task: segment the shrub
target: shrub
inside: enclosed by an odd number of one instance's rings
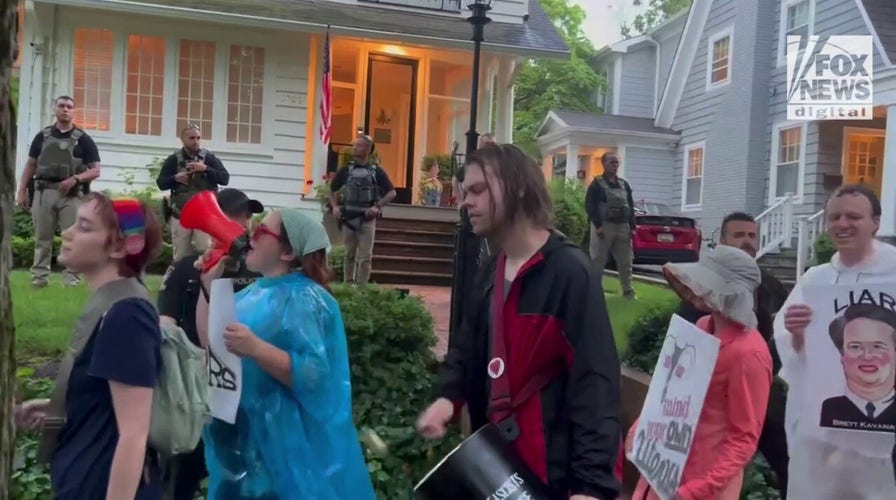
[[[328,264],[334,275],[333,280],[336,282],[341,282],[344,278],[344,270],[345,246],[333,246],[327,256]]]
[[[51,497],[50,477],[46,467],[37,461],[37,453],[39,436],[39,432],[30,432],[17,435],[15,449],[16,458],[12,473],[12,484],[10,489],[11,497],[18,500],[40,500]],[[48,398],[52,392],[53,380],[44,378],[35,378],[34,370],[30,368],[19,368],[16,373],[22,401],[37,398]]]
[[[578,179],[556,178],[551,181],[550,190],[553,206],[554,220],[556,228],[576,244],[580,244],[585,241],[586,231],[588,231],[588,219],[585,209],[585,200],[586,188]]]
[[[623,357],[623,361],[626,365],[649,374],[653,373],[656,364],[668,329],[671,318],[678,306],[678,302],[674,301],[662,306],[658,306],[648,311],[637,320],[628,333],[629,344],[627,351]]]
[[[813,241],[815,256],[815,264],[818,265],[829,263],[836,251],[830,238],[827,232],[821,232],[816,238],[814,242]]]
[[[366,459],[378,498],[394,500],[411,499],[414,482],[420,479],[461,440],[456,430],[439,442],[427,443],[416,435],[414,425],[419,414],[431,401],[431,390],[436,378],[437,360],[432,350],[436,343],[433,320],[419,297],[401,295],[398,291],[371,285],[360,287],[336,285],[333,291],[340,304],[346,328],[352,373],[354,418],[359,428],[367,427],[374,430],[391,447],[387,456],[377,456],[367,449]]]

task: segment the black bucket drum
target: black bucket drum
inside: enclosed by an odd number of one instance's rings
[[[532,470],[511,450],[508,442],[497,427],[489,423],[470,436],[454,449],[419,482],[414,489],[416,496],[422,500],[478,500],[487,499],[514,500],[520,498],[526,498],[534,500],[548,500],[548,489]]]

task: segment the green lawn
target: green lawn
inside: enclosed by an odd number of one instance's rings
[[[617,278],[605,276],[603,282],[607,306],[619,354],[624,354],[628,346],[628,333],[638,318],[651,309],[673,303],[678,300],[674,292],[664,287],[638,282],[634,282],[637,300],[628,300],[622,297],[620,286]]]
[[[31,288],[29,272],[15,269],[12,274],[12,291],[16,332],[16,348],[21,361],[58,356],[65,348],[75,321],[85,303],[88,291],[85,285],[74,288],[64,288],[59,274],[53,274],[49,287],[35,290]],[[666,288],[636,282],[635,287],[638,300],[630,301],[622,298],[617,278],[605,277],[604,284],[607,304],[619,353],[624,353],[628,343],[627,335],[631,327],[640,315],[652,308],[675,300],[674,294]],[[161,276],[148,276],[147,282],[154,296],[160,284]]]

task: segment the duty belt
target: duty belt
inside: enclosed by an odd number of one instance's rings
[[[35,190],[40,191],[48,189],[57,189],[58,185],[62,182],[62,179],[35,179]]]

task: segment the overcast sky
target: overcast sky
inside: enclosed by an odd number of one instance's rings
[[[637,14],[645,10],[649,0],[641,0],[641,6],[634,6],[634,0],[571,0],[572,4],[577,4],[585,9],[587,17],[583,27],[585,33],[592,41],[594,45],[598,49],[606,45],[621,40],[620,28],[622,23],[626,21],[630,22]]]

